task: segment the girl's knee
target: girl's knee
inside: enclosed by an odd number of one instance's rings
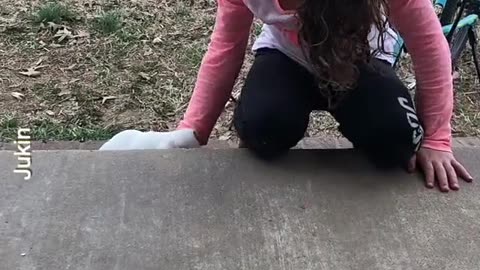
[[[393,167],[402,167],[407,165],[409,160],[413,157],[420,147],[423,139],[424,133],[422,126],[420,124],[416,125],[400,125],[395,128],[388,131],[381,132],[374,137],[370,143],[364,147],[367,153],[377,166],[386,168]]]
[[[261,157],[268,158],[273,158],[285,153],[299,142],[303,137],[308,125],[308,116],[298,115],[285,113],[280,110],[259,110],[254,114],[243,115],[236,113],[234,120],[235,127],[244,147],[248,148]]]

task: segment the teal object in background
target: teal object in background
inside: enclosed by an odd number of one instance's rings
[[[479,19],[478,15],[473,14],[464,18],[459,22],[457,27],[458,29],[462,28],[466,26],[472,26],[472,27],[476,25]],[[399,36],[397,40],[397,42],[394,48],[394,54],[396,58],[400,57],[403,47],[404,43],[403,39]],[[452,24],[443,27],[443,32],[445,35],[449,33],[452,27]]]
[[[472,14],[460,20],[457,27],[458,29],[462,28],[466,26],[473,26],[477,23],[479,18],[478,15],[474,14]],[[443,27],[443,33],[445,34],[449,33],[452,27],[452,24],[451,24]]]
[[[445,6],[447,2],[447,0],[437,0],[433,3],[436,5],[441,5],[442,7],[446,7]]]
[[[479,16],[475,14],[472,14],[460,20],[457,26],[457,29],[460,29],[464,27],[474,27],[478,23],[479,17]],[[395,63],[397,63],[402,53],[404,52],[405,48],[404,40],[399,36],[395,45],[394,49]],[[442,27],[443,33],[446,35],[451,31],[453,24],[449,24]],[[437,0],[436,2],[435,0],[435,5],[439,5],[443,7],[447,4],[447,0]]]

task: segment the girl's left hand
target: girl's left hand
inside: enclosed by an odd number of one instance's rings
[[[442,192],[447,192],[450,190],[459,190],[459,182],[458,178],[461,178],[467,182],[472,182],[473,178],[465,168],[457,161],[452,153],[425,148],[421,148],[417,153],[410,161],[408,171],[413,172],[416,168],[417,164],[419,165],[425,176],[425,180],[427,188],[433,188],[436,180],[439,187]]]

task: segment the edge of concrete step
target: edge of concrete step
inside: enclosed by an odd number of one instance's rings
[[[96,150],[106,141],[88,141],[84,142],[72,141],[33,141],[30,148],[35,151],[62,150],[85,150],[89,151]],[[345,149],[352,148],[352,144],[345,138],[329,137],[309,137],[302,140],[294,149]],[[480,137],[460,137],[458,138],[454,138],[453,144],[454,148],[480,148]],[[213,149],[219,149],[238,148],[238,143],[230,141],[211,140],[206,148]],[[13,151],[17,150],[17,145],[13,143],[4,143],[0,142],[0,151]]]

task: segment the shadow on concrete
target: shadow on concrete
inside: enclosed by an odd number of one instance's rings
[[[86,151],[38,151],[33,153],[33,179],[27,182],[11,172],[16,162],[13,152],[0,152],[0,269],[115,269],[120,270],[143,269],[432,269],[476,269],[480,263],[480,221],[480,191],[477,184],[463,185],[461,191],[445,194],[424,188],[419,178],[398,170],[389,172],[376,171],[359,153],[344,150],[310,151],[298,150],[276,162],[263,162],[253,158],[246,150],[192,150],[108,152]],[[460,149],[457,154],[475,176],[479,176],[480,152],[474,149]]]

